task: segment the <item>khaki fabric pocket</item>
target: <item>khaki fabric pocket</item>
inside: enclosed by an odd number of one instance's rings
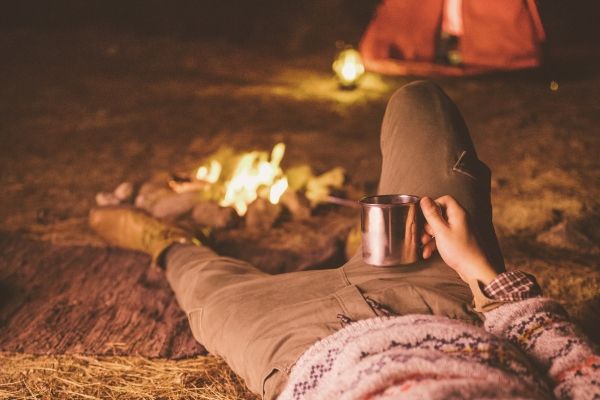
[[[470,308],[470,304],[464,301],[461,293],[453,293],[451,289],[447,288],[444,291],[437,289],[415,285],[407,282],[401,282],[394,280],[378,279],[362,283],[360,287],[364,295],[375,301],[393,313],[399,315],[439,315],[446,316],[450,318],[464,320],[470,322],[479,321],[478,315]]]
[[[478,313],[476,313],[472,307],[471,303],[466,303],[452,293],[444,292],[435,289],[415,286],[414,289],[421,297],[431,311],[431,314],[436,315],[446,316],[452,319],[462,320],[469,323],[480,324],[481,320]]]
[[[354,285],[349,285],[335,292],[334,296],[339,303],[343,315],[354,321],[376,317],[377,315],[373,309],[368,304],[360,290]]]
[[[383,279],[376,279],[360,285],[364,295],[375,301],[386,308],[393,313],[399,315],[422,314],[432,314],[432,310],[425,301],[422,295],[411,284],[403,282],[391,281]]]

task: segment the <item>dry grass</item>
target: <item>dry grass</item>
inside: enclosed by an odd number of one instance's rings
[[[240,380],[227,366],[222,360],[211,356],[203,356],[185,360],[149,359],[135,356],[117,357],[97,357],[72,355],[42,356],[8,353],[0,353],[0,398],[19,399],[115,399],[212,399],[216,400],[253,399],[258,398],[248,391]]]

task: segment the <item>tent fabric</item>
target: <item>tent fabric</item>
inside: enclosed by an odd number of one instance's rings
[[[462,0],[461,5],[463,33],[460,37],[458,49],[462,55],[463,63],[461,67],[434,64],[436,45],[444,15],[444,0],[383,0],[376,10],[375,14],[363,36],[359,47],[367,70],[391,75],[429,75],[433,74],[450,75],[461,75],[478,73],[493,70],[529,68],[539,66],[542,58],[541,45],[545,38],[545,33],[534,0],[506,0],[498,1]]]

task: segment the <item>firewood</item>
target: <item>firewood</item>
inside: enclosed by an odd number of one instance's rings
[[[238,217],[233,208],[219,206],[218,203],[210,201],[204,201],[195,205],[192,211],[192,219],[198,224],[204,226],[216,228],[224,228],[234,226],[238,218]]]
[[[250,230],[267,230],[271,228],[280,215],[282,208],[280,204],[272,204],[267,200],[259,198],[249,205],[245,218],[246,218],[246,227]]]
[[[309,201],[303,194],[293,190],[289,189],[282,195],[280,200],[281,204],[287,208],[291,214],[294,220],[303,220],[309,218],[311,214],[311,210]]]
[[[156,218],[175,219],[191,211],[194,206],[199,202],[199,194],[196,192],[186,192],[184,193],[173,193],[167,196],[162,197],[157,200],[152,207],[151,212]]]
[[[152,212],[153,207],[159,199],[174,194],[166,185],[161,185],[156,183],[148,182],[142,185],[134,202],[135,206],[146,210],[147,211]]]

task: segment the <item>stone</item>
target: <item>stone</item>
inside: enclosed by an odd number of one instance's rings
[[[222,207],[218,205],[218,203],[211,201],[204,201],[195,205],[192,211],[192,218],[198,225],[215,228],[227,228],[235,225],[238,219],[238,216],[234,209],[230,207]]]
[[[116,197],[114,193],[110,192],[100,192],[98,193],[97,193],[95,198],[97,206],[107,206],[116,205],[120,204],[120,200]]]
[[[114,191],[113,193],[116,198],[121,202],[128,202],[132,200],[133,196],[133,190],[134,192],[133,184],[129,182],[122,182]]]

